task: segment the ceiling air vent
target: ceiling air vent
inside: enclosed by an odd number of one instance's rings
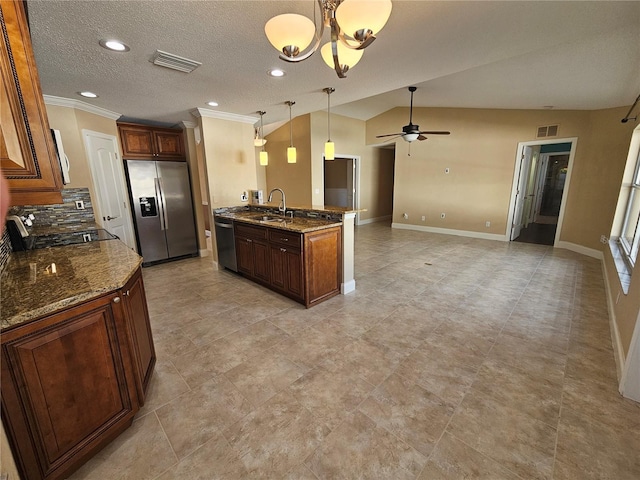
[[[150,60],[153,64],[187,73],[190,73],[203,63],[192,60],[183,57],[159,50],[156,51]]]
[[[558,131],[559,125],[555,124],[557,125],[551,125],[538,127],[537,132],[536,138],[554,137],[558,135]]]

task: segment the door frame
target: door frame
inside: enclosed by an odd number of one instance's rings
[[[505,234],[505,240],[510,241],[512,226],[516,213],[516,200],[520,168],[519,164],[522,160],[525,146],[532,147],[538,145],[545,145],[563,143],[571,143],[571,148],[569,154],[569,161],[566,179],[561,201],[561,205],[554,242],[554,247],[558,244],[561,234],[566,206],[566,202],[571,180],[578,137],[567,137],[565,138],[519,142],[518,145],[514,165],[514,171],[508,216]]]
[[[93,185],[93,189],[95,193],[94,206],[94,214],[97,219],[103,217],[104,206],[101,203],[100,192],[101,190],[98,184],[96,168],[93,161],[90,148],[89,137],[97,137],[111,142],[113,146],[116,157],[118,181],[120,184],[124,193],[124,200],[125,220],[129,238],[127,239],[121,239],[127,246],[137,252],[137,242],[131,214],[131,206],[129,200],[128,189],[125,180],[124,168],[118,142],[116,136],[86,129],[81,129],[82,136]]]
[[[360,161],[361,157],[358,155],[341,154],[337,153],[335,155],[335,160],[325,160],[324,153],[322,157],[323,161],[322,172],[322,177],[323,199],[324,197],[325,182],[324,173],[324,162],[335,161],[340,161],[337,159],[349,160],[353,160],[354,176],[353,188],[354,190],[353,194],[354,200],[354,207],[357,212],[360,208]],[[360,214],[356,212],[355,219],[355,225],[360,225]]]

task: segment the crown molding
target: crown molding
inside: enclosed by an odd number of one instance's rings
[[[182,121],[181,124],[184,128],[191,129],[195,128],[198,125],[194,122],[188,121]]]
[[[113,120],[119,119],[122,115],[122,114],[89,104],[78,100],[48,95],[43,95],[45,104],[47,105],[58,106],[77,109]]]
[[[193,110],[192,109],[191,114],[196,117],[203,117],[212,118],[237,122],[250,124],[254,125],[259,118],[251,116],[241,115],[230,113],[218,111],[214,111],[209,109],[201,108],[197,108]]]

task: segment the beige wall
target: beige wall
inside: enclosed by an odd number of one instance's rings
[[[81,130],[86,129],[118,137],[117,126],[115,120],[69,107],[46,105],[48,117],[51,128],[60,130],[63,145],[70,164],[70,183],[63,188],[88,188],[94,204],[96,199],[89,163],[86,154]]]
[[[458,109],[439,108],[416,108],[414,112],[413,122],[428,130],[450,130],[451,136],[431,136],[427,141],[411,143],[411,156],[407,156],[409,143],[397,141],[393,222],[503,235],[507,229],[509,206],[518,142],[534,141],[538,125],[560,124],[558,138],[578,137],[577,149],[565,213],[565,222],[560,239],[601,251],[600,235],[609,233],[617,192],[625,157],[619,159],[620,144],[628,143],[632,129],[620,123],[625,107],[598,112],[576,111]],[[379,143],[375,136],[398,130],[408,122],[408,108],[396,108],[367,121],[367,144]],[[409,214],[408,221],[401,218],[404,212]],[[426,222],[420,222],[421,215],[426,215]],[[491,221],[491,227],[485,227],[485,221]],[[441,212],[446,214],[445,220],[440,218]],[[604,154],[613,147],[613,154]],[[451,169],[449,174],[444,173],[445,168]]]
[[[394,170],[394,165],[395,157],[393,149],[374,148],[371,157],[364,161],[361,171],[360,186],[360,198],[361,206],[368,210],[360,213],[360,220],[377,219],[392,216],[393,208]]]
[[[257,170],[255,158],[255,149],[253,145],[253,136],[254,130],[252,125],[233,121],[202,117],[201,122],[202,141],[207,174],[210,199],[210,208],[248,204],[241,200],[242,193],[251,189],[257,189]]]
[[[310,115],[304,115],[293,119],[293,143],[297,151],[297,163],[293,164],[287,163],[287,149],[290,145],[290,135],[289,122],[282,126],[266,137],[268,141],[265,147],[269,154],[269,164],[266,168],[266,178],[265,201],[269,191],[274,188],[282,188],[286,195],[287,204],[293,206],[308,206],[312,204],[312,163],[310,123]],[[281,201],[278,196],[277,202]]]

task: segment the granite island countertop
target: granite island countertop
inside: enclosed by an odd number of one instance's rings
[[[119,240],[103,241],[33,250],[13,253],[0,278],[0,330],[6,330],[46,315],[100,296],[123,287],[142,263],[142,258]]]
[[[252,210],[242,207],[242,209],[223,209],[226,211],[217,210],[215,215],[221,217],[226,218],[245,223],[264,226],[301,233],[306,233],[342,225],[341,221],[335,218],[318,218],[298,216],[291,218],[288,215],[283,218],[281,213],[270,213],[268,205],[263,208],[251,206]],[[285,219],[282,221],[266,221],[262,219],[265,216]]]

